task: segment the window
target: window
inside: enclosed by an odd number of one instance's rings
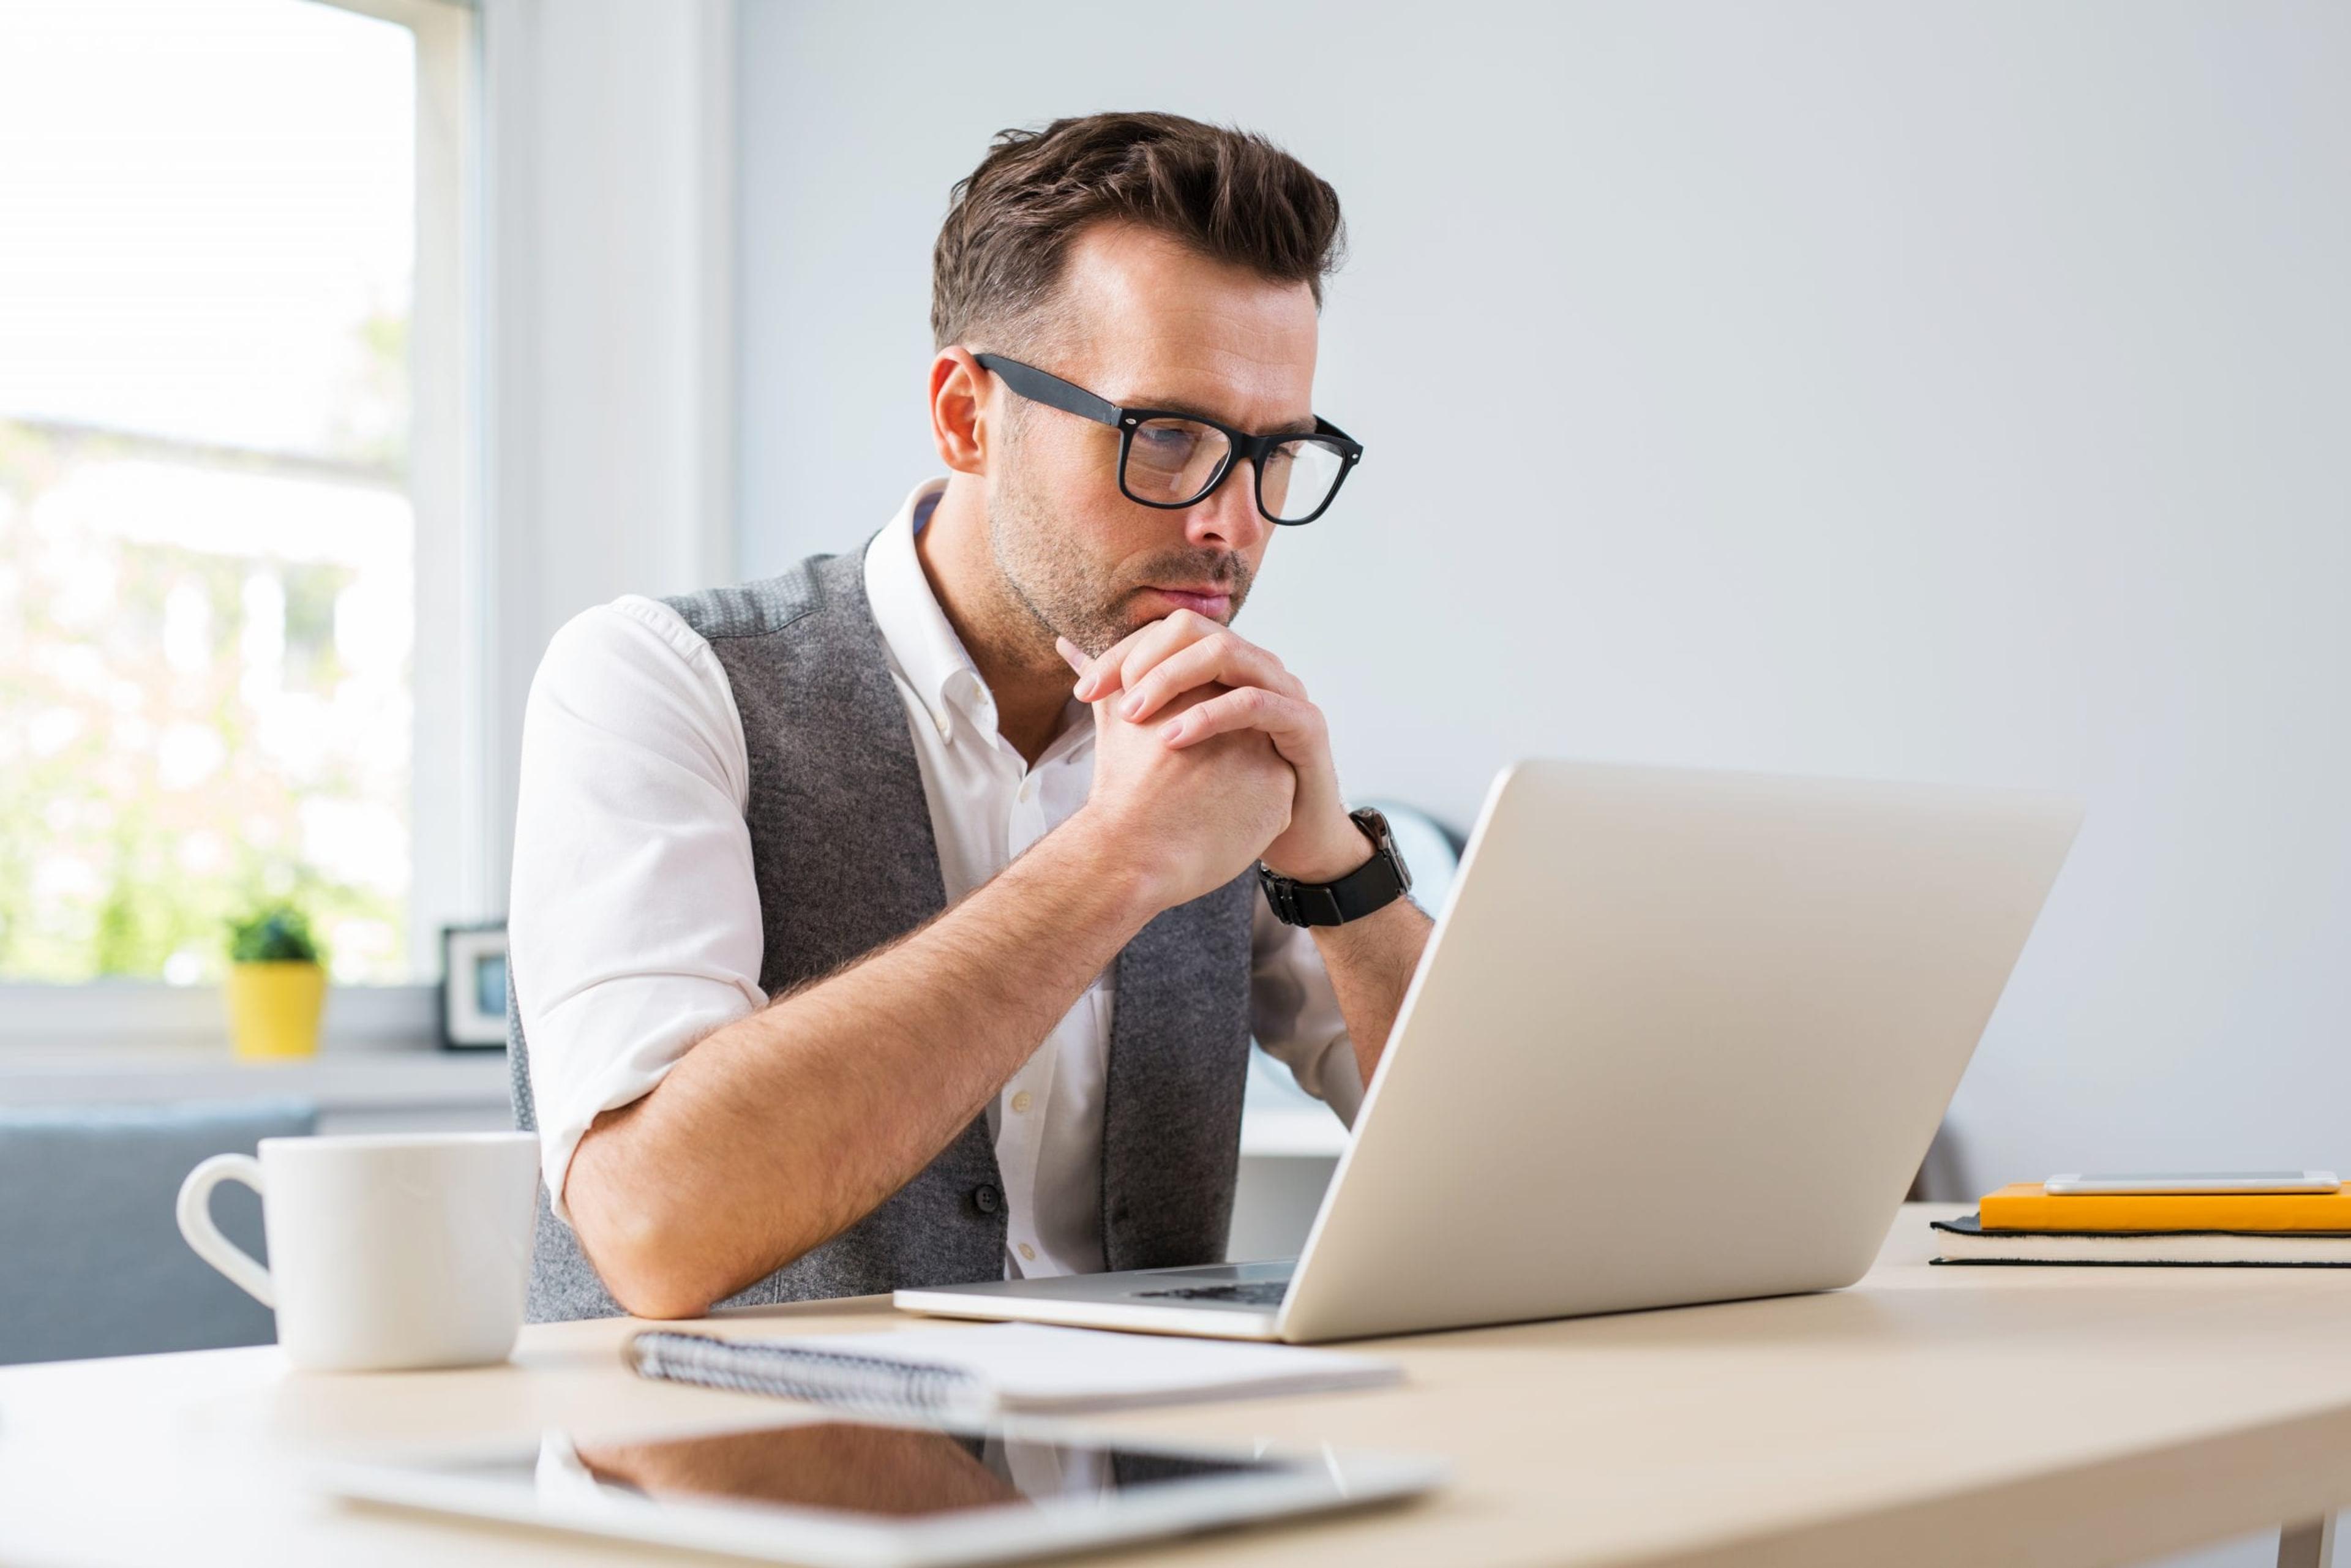
[[[464,837],[466,537],[471,407],[463,333],[469,12],[442,0],[73,0],[0,8],[0,145],[11,150],[0,270],[0,982],[126,977],[190,984],[218,977],[227,916],[261,897],[292,896],[312,913],[340,981],[396,985],[436,974],[436,927],[471,913]]]

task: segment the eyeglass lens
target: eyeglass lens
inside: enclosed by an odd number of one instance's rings
[[[1129,495],[1147,503],[1176,507],[1198,500],[1215,481],[1232,454],[1228,438],[1215,427],[1180,418],[1154,418],[1135,426],[1127,448],[1123,481]],[[1259,501],[1266,514],[1278,521],[1311,517],[1323,504],[1346,466],[1340,450],[1321,438],[1303,437],[1280,444],[1270,453],[1258,477]]]
[[[1176,506],[1196,500],[1213,482],[1229,456],[1231,444],[1224,434],[1213,427],[1180,418],[1147,419],[1134,428],[1127,451],[1125,476],[1128,491],[1145,503]]]
[[[1282,443],[1267,455],[1259,481],[1261,504],[1266,514],[1278,521],[1301,520],[1312,516],[1323,506],[1341,478],[1346,465],[1340,449],[1324,440],[1309,437]]]

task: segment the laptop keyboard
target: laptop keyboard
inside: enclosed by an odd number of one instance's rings
[[[1254,1306],[1279,1306],[1283,1300],[1289,1285],[1286,1281],[1264,1281],[1211,1286],[1186,1287],[1136,1292],[1137,1299],[1153,1298],[1225,1301]]]

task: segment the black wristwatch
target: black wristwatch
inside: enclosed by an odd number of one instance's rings
[[[1376,912],[1405,894],[1412,884],[1409,871],[1395,848],[1387,822],[1379,811],[1366,808],[1350,812],[1351,819],[1373,841],[1374,848],[1371,860],[1342,878],[1325,884],[1303,883],[1273,873],[1260,862],[1258,868],[1261,886],[1276,916],[1295,927],[1340,925]]]

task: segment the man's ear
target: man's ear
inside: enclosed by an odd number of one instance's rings
[[[984,476],[990,455],[990,397],[997,381],[966,349],[956,345],[940,350],[930,367],[929,401],[935,444],[941,459],[951,472]]]

